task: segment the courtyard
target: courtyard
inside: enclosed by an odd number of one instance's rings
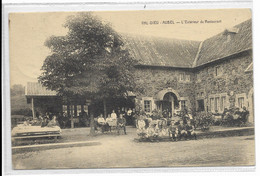
[[[173,142],[169,141],[163,142],[139,142],[135,140],[137,137],[135,128],[127,127],[127,135],[117,135],[114,133],[98,134],[94,137],[88,136],[89,128],[63,130],[64,137],[61,142],[85,140],[101,142],[98,145],[63,148],[59,148],[44,150],[36,150],[13,154],[13,169],[54,169],[77,168],[116,168],[139,167],[169,167],[202,166],[231,166],[254,165],[255,162],[254,155],[255,150],[254,145],[254,136],[252,135],[214,138],[201,138],[197,140],[193,140]],[[77,135],[72,131],[76,131]]]

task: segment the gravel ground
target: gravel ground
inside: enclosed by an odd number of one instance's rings
[[[246,136],[206,139],[172,142],[135,142],[134,139],[136,137],[135,130],[136,129],[128,128],[128,135],[104,134],[91,138],[102,143],[101,145],[54,149],[22,153],[14,154],[13,157],[13,169],[49,169],[53,168],[57,169],[66,168],[95,168],[136,167],[165,167],[188,166],[231,166],[254,165],[255,161],[254,154],[254,136]],[[84,132],[80,135],[84,136]]]

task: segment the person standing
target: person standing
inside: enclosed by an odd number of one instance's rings
[[[195,140],[197,139],[197,135],[195,131],[194,132],[194,127],[191,123],[191,121],[187,121],[186,129],[187,133],[187,137],[191,138],[193,135]]]
[[[123,114],[120,114],[118,120],[117,120],[118,134],[119,134],[120,129],[123,128],[125,135],[126,133],[126,120],[123,116]]]
[[[173,141],[177,141],[179,133],[178,130],[178,126],[175,125],[175,121],[171,121],[170,128],[169,126],[169,131],[171,135]]]
[[[180,124],[178,125],[179,139],[180,141],[182,138],[183,136],[185,140],[187,139],[187,135],[186,126],[183,121],[180,121]]]
[[[242,112],[240,113],[241,117],[241,121],[244,123],[246,123],[248,120],[249,115],[249,111],[247,110],[245,106],[244,105]]]
[[[111,117],[111,119],[114,119],[112,120],[117,119],[117,113],[116,115],[115,110],[112,110]]]
[[[128,120],[128,123],[126,124],[131,125],[133,124],[132,120],[133,122],[132,117],[132,111],[130,107],[127,111],[126,115]]]

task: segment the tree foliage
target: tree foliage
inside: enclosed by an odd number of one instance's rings
[[[20,95],[24,95],[25,93],[25,87],[23,85],[19,84],[16,84],[12,86],[10,90],[11,92],[11,96]]]
[[[106,98],[112,96],[122,96],[129,91],[135,91],[136,86],[134,81],[133,72],[135,61],[129,54],[129,52],[125,49],[124,44],[120,36],[111,26],[111,24],[103,23],[98,17],[94,16],[90,13],[81,13],[70,17],[69,17],[65,23],[64,27],[68,28],[68,32],[66,36],[52,36],[46,40],[45,45],[51,50],[51,54],[46,58],[42,67],[42,75],[38,78],[41,83],[49,89],[57,91],[60,95],[69,96],[79,96],[93,99],[94,98]]]

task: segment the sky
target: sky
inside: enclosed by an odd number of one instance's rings
[[[120,33],[155,36],[160,37],[202,41],[238,24],[251,18],[251,10],[247,9],[224,9],[214,10],[168,10],[148,11],[144,10],[140,11],[119,11],[95,12],[92,14],[99,16],[103,21],[111,23],[113,28]],[[10,85],[19,84],[26,85],[27,82],[36,82],[38,77],[41,73],[41,68],[46,57],[51,54],[50,50],[43,44],[51,35],[59,36],[66,35],[68,30],[62,26],[64,25],[68,16],[77,14],[77,12],[47,12],[43,13],[13,13],[9,14],[9,37],[10,43],[9,47],[10,51]],[[206,23],[205,20],[219,22],[217,23]],[[163,24],[167,22],[171,24]]]

